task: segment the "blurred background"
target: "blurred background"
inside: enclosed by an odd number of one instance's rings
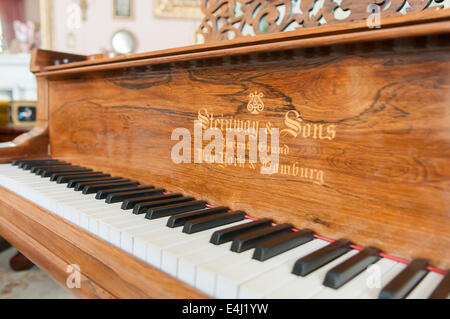
[[[196,30],[202,20],[201,0],[0,0],[0,143],[5,143],[33,127],[36,117],[35,106],[37,97],[35,79],[29,71],[30,53],[33,48],[39,48],[88,55],[101,53],[112,56],[158,50],[196,44]]]
[[[101,53],[108,56],[122,55],[190,45],[196,42],[195,32],[202,18],[200,8],[201,0],[0,0],[0,148],[12,146],[15,137],[32,129],[35,124],[37,93],[35,78],[29,70],[30,66],[31,51],[36,48],[89,55]],[[45,273],[35,266],[0,237],[0,299],[7,298],[74,298]]]

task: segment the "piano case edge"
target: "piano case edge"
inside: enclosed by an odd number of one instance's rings
[[[146,264],[132,256],[94,236],[82,229],[67,222],[44,209],[0,186],[0,234],[14,246],[37,265],[52,276],[57,282],[76,296],[82,298],[208,298],[207,296],[188,286],[176,279]],[[80,269],[81,287],[69,289],[66,282],[73,271],[68,267],[73,264],[78,265]]]

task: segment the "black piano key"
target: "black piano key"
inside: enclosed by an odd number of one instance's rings
[[[177,198],[181,198],[183,194],[179,193],[175,193],[163,194],[164,190],[158,188],[158,192],[155,192],[155,195],[150,196],[138,197],[127,199],[122,203],[121,208],[125,210],[134,208],[137,204],[143,203],[147,203],[157,201],[164,201]]]
[[[195,200],[195,198],[191,197],[175,197],[177,198],[168,199],[143,202],[136,204],[133,209],[133,214],[140,214],[147,213],[148,209],[163,206],[174,204],[187,202]]]
[[[29,163],[33,163],[44,162],[49,161],[47,162],[54,161],[58,161],[54,159],[36,159],[34,160],[16,160],[12,161],[11,165],[16,166],[17,166]]]
[[[77,169],[84,168],[84,167],[69,165],[71,164],[62,164],[64,165],[60,165],[42,166],[36,166],[31,168],[30,171],[32,173],[39,175],[44,171],[51,170],[56,170],[73,169]]]
[[[31,170],[29,171],[34,172],[38,169],[41,168],[58,167],[73,166],[72,164],[65,162],[48,162],[50,163],[45,163],[27,164],[26,164],[21,167],[25,170]]]
[[[235,237],[232,243],[231,247],[231,251],[240,253],[253,248],[260,242],[274,237],[282,234],[290,232],[293,227],[291,224],[281,224],[273,227],[269,227],[257,230]]]
[[[79,172],[81,173],[75,172],[76,173],[68,172],[59,172],[53,173],[50,177],[50,181],[57,181],[57,179],[61,176],[67,176],[74,175],[75,177],[80,176],[84,176],[88,174],[95,174],[93,173],[99,174],[103,174],[99,172],[87,171],[89,172]]]
[[[46,170],[42,171],[39,175],[45,178],[45,177],[49,177],[55,173],[60,172],[71,172],[75,173],[88,172],[92,172],[92,170],[91,169],[81,168],[66,168],[68,169],[63,169],[59,170],[59,169]]]
[[[229,211],[229,207],[225,207],[221,206],[223,207],[218,207],[203,209],[185,213],[175,215],[170,217],[167,223],[167,227],[172,228],[182,226],[189,220],[205,217],[222,213]]]
[[[246,214],[242,211],[234,211],[232,212],[219,214],[196,219],[187,221],[183,228],[183,233],[191,234],[210,229],[231,223],[240,221],[244,219]]]
[[[19,164],[19,167],[25,170],[29,170],[33,172],[36,170],[36,169],[40,168],[54,166],[52,167],[63,166],[67,166],[71,165],[71,164],[64,162],[50,162],[46,163],[42,162],[44,163],[36,163],[34,164],[30,163],[26,163],[20,166]]]
[[[305,276],[333,260],[344,254],[350,250],[350,241],[344,239],[340,239],[332,243],[303,257],[297,260],[294,266],[292,273],[301,276]]]
[[[296,232],[292,231],[280,235],[270,239],[260,242],[256,245],[254,253],[252,258],[260,261],[264,261],[287,251],[294,248],[313,240],[314,232],[309,229],[303,229]]]
[[[54,173],[51,177],[50,181],[56,181],[58,184],[67,183],[74,179],[93,178],[104,178],[111,177],[110,174],[107,174],[99,172],[85,172],[81,173]]]
[[[450,291],[450,269],[449,271],[448,269],[446,274],[439,284],[432,293],[429,297],[431,299],[446,299],[449,297]]]
[[[47,169],[53,168],[53,169],[57,168],[61,168],[74,167],[71,165],[66,163],[62,163],[60,164],[42,165],[31,166],[27,166],[28,168],[29,169],[23,168],[26,170],[30,170],[30,172],[35,174],[39,175],[42,170]]]
[[[323,285],[331,288],[336,289],[348,282],[366,269],[370,265],[376,262],[380,259],[379,253],[381,252],[379,249],[371,247],[367,247],[354,256],[331,269],[327,273],[324,280]]]
[[[201,209],[206,207],[207,202],[199,200],[194,200],[192,201],[184,202],[161,206],[149,208],[147,210],[145,218],[148,219],[156,219],[173,215]]]
[[[246,233],[250,232],[264,228],[271,227],[272,223],[272,219],[264,218],[257,220],[244,224],[230,227],[225,229],[219,230],[213,233],[210,240],[210,243],[218,245],[231,241],[236,237]]]
[[[401,299],[407,296],[410,292],[423,278],[428,272],[426,268],[428,264],[428,261],[424,259],[415,259],[402,271],[385,286],[381,291],[379,295],[379,299]]]
[[[99,192],[96,197],[98,199],[106,199],[105,202],[108,203],[114,203],[123,201],[126,199],[133,198],[139,196],[146,196],[154,194],[155,186],[143,186],[139,187],[117,190],[119,189],[102,192]]]
[[[90,194],[98,192],[98,191],[110,189],[124,187],[130,187],[139,185],[139,183],[135,181],[123,181],[118,182],[114,182],[101,184],[87,185],[83,188],[82,193],[85,194]]]
[[[82,191],[85,186],[87,185],[102,184],[110,182],[120,182],[129,181],[129,179],[125,179],[120,177],[104,177],[100,178],[94,178],[88,179],[88,178],[80,180],[75,179],[68,182],[67,188],[74,188],[74,190],[78,191]]]
[[[14,165],[24,169],[24,166],[27,165],[31,165],[36,164],[34,165],[40,164],[59,163],[61,163],[57,160],[53,159],[50,159],[46,160],[28,160],[14,161],[13,164]]]
[[[84,183],[103,183],[128,180],[121,177],[116,177],[106,176],[102,177],[98,176],[87,176],[89,175],[82,177],[76,177],[72,178],[68,181],[63,182],[67,183],[67,187],[70,188],[75,188],[77,184]],[[81,191],[83,187],[79,187]]]
[[[77,173],[88,172],[92,171],[93,170],[82,168],[76,168],[68,167],[61,170],[51,169],[53,170],[38,169],[35,173],[35,174],[44,178],[47,177],[49,177],[55,173],[68,172],[75,174]]]

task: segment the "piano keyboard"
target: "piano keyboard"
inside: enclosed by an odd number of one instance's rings
[[[332,242],[323,239],[307,229],[295,230],[291,224],[274,225],[271,219],[255,219],[248,216],[242,211],[231,211],[226,207],[217,207],[200,200],[177,193],[172,193],[156,186],[142,185],[136,181],[110,175],[51,159],[21,161],[0,165],[0,185],[138,258],[213,297],[226,298],[448,298],[450,286],[449,271],[446,275],[430,270],[426,260],[417,259],[408,264],[381,257],[378,249],[371,247],[356,249],[348,240],[342,239]]]

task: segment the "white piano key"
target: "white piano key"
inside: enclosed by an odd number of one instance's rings
[[[273,289],[266,295],[264,297],[275,299],[301,299],[310,298],[310,296],[314,295],[320,287],[327,271],[337,265],[358,253],[358,250],[352,250],[320,268],[316,270],[304,277],[292,274],[292,267],[283,276],[281,273],[277,282],[277,288]],[[274,281],[273,277],[269,282]]]
[[[373,272],[371,271],[371,267],[377,267],[380,274],[382,276],[391,270],[397,263],[397,262],[391,260],[386,258],[382,258],[376,263],[371,265],[358,275],[354,278],[339,288],[337,289],[326,287],[322,285],[320,289],[312,298],[317,299],[353,299],[360,295],[364,290],[368,288],[368,283],[369,277],[373,275]]]
[[[213,231],[232,226],[228,225],[190,235],[181,232],[182,228],[167,228],[166,224],[169,217],[156,220],[146,220],[144,214],[134,215],[131,210],[121,210],[121,203],[108,204],[103,200],[95,200],[95,194],[85,195],[81,192],[41,177],[8,164],[0,164],[0,185],[76,225],[115,245],[189,284],[196,286],[208,294],[222,298],[248,298],[281,297],[298,298],[303,297],[326,298],[377,298],[381,288],[401,271],[406,266],[383,258],[377,263],[381,269],[381,287],[371,288],[367,287],[367,279],[370,274],[365,271],[337,290],[322,286],[323,277],[328,269],[349,256],[350,252],[309,275],[305,277],[299,277],[291,274],[293,265],[298,258],[328,243],[320,240],[315,240],[285,253],[263,262],[252,260],[253,249],[238,255],[230,251],[231,242],[218,246],[208,243]],[[442,275],[430,272],[409,295],[408,298],[426,298],[440,282]],[[249,222],[245,220],[231,225]]]
[[[395,263],[397,264],[384,274],[380,272],[380,278],[377,278],[378,275],[376,271],[371,274],[372,278],[368,286],[361,294],[357,296],[357,298],[364,299],[377,299],[380,292],[383,287],[387,284],[404,269],[408,265],[401,263]]]
[[[147,242],[147,249],[146,260],[159,268],[163,268],[163,256],[165,254],[166,250],[184,243],[191,243],[195,242],[199,239],[203,240],[204,245],[201,246],[208,247],[202,249],[208,249],[212,247],[219,247],[209,244],[209,239],[215,231],[249,222],[249,219],[240,221],[225,225],[220,226],[193,234],[187,234],[182,232],[182,227],[172,228],[166,227],[158,233],[155,233],[156,237],[152,238],[150,242]],[[166,256],[166,260],[164,267],[170,267],[173,269],[174,265],[166,265],[169,261]],[[165,233],[169,235],[162,235]],[[192,251],[191,247],[190,251]]]
[[[134,241],[136,237],[140,236],[148,232],[149,230],[148,226],[140,224],[132,227],[125,227],[123,231],[121,232],[120,247],[131,254],[133,254]],[[160,219],[159,222],[162,223],[167,222],[167,219]],[[159,227],[163,227],[166,226],[161,224]],[[150,224],[153,225],[157,225],[154,223]],[[153,227],[157,227],[159,226],[155,226]]]
[[[427,299],[432,294],[435,289],[439,284],[443,278],[444,276],[435,272],[429,272],[420,282],[408,295],[405,299]]]
[[[234,263],[238,263],[243,262],[250,260],[253,254],[254,249],[249,250],[241,253],[237,253],[227,250],[220,258],[220,260],[213,260],[209,262],[203,264],[197,265],[196,270],[196,274],[195,287],[209,295],[214,296],[216,289],[216,281],[218,274],[220,274],[228,267]],[[224,246],[223,249],[227,249]]]
[[[197,264],[205,263],[211,260],[219,257],[230,252],[231,243],[226,243],[222,245],[218,246],[209,243],[209,239],[215,231],[251,222],[249,219],[245,219],[231,224],[225,225],[209,230],[198,233],[199,238],[194,240],[189,243],[181,243],[165,248],[162,252],[162,256],[161,267],[168,269],[169,273],[177,276],[181,280],[192,285],[195,284],[196,270]],[[203,242],[202,236],[206,235]],[[193,236],[194,234],[188,235]]]
[[[237,263],[228,267],[222,272],[217,274],[217,286],[215,296],[219,298],[225,298],[229,299],[234,298],[238,298],[239,290],[240,286],[254,278],[264,278],[264,273],[281,265],[287,262],[293,263],[297,259],[325,246],[330,243],[319,239],[315,239],[309,242],[288,251],[272,258],[262,262],[251,258],[243,263]]]
[[[121,228],[122,230],[122,225],[129,226],[130,222],[135,224],[138,223],[142,224],[147,225],[152,222],[141,215],[125,214],[126,215],[112,217],[112,216],[99,219],[99,228],[100,236],[102,236],[109,241],[111,234],[116,234],[116,236],[120,236]],[[119,214],[123,214],[121,211]],[[119,243],[120,245],[120,238]]]
[[[124,222],[119,225],[110,225],[109,230],[109,241],[115,245],[115,246],[120,247],[121,243],[122,233],[124,232],[131,227],[136,226],[134,225],[139,224],[142,226],[146,226],[150,225],[151,222],[149,220],[145,220],[143,217],[144,221],[135,219]],[[139,218],[139,216],[136,217]],[[162,227],[164,226],[159,226]]]
[[[161,258],[161,269],[174,276],[177,276],[178,268],[178,257],[180,257],[197,252],[199,250],[204,250],[205,247],[218,247],[214,245],[209,243],[210,238],[215,231],[227,228],[232,227],[251,222],[248,218],[234,223],[221,226],[208,230],[188,235],[191,239],[189,241],[185,241],[179,242],[173,245],[165,247],[162,251]],[[182,227],[179,227],[180,231],[182,230]]]
[[[166,241],[171,239],[169,237],[174,236],[174,240],[189,240],[189,236],[186,234],[182,234],[179,229],[177,229],[166,227],[167,221],[170,217],[166,217],[162,223],[162,227],[148,231],[134,237],[134,241],[133,254],[145,260],[154,266],[160,268],[160,256],[161,248],[165,245]]]
[[[288,260],[266,271],[262,274],[244,282],[239,287],[238,297],[242,299],[258,299],[262,298],[273,290],[282,285],[298,278],[298,276],[291,274],[293,268],[296,261],[300,258],[317,249],[314,246],[311,249],[299,255],[292,258],[288,258]],[[317,250],[325,246],[330,243],[323,241],[317,241],[315,240],[307,244],[300,246],[301,247],[315,242],[319,243]]]
[[[173,229],[166,227],[167,222],[170,217],[166,217],[155,220],[149,220],[149,227],[138,232],[122,232],[133,238],[132,239],[133,246],[132,250],[132,254],[143,260],[146,260],[147,254],[147,248],[148,244],[152,242],[152,239],[160,239],[170,235],[170,233]],[[156,266],[153,262],[149,263]]]
[[[204,248],[205,245],[209,245],[209,241],[211,236],[210,234],[203,234],[193,240],[186,242],[184,241],[175,245],[165,248],[162,253],[161,262],[161,269],[165,271],[175,277],[177,277],[178,271],[178,258],[190,253],[192,253]]]
[[[202,249],[178,258],[178,270],[177,275],[180,280],[190,285],[194,286],[196,282],[196,275],[197,265],[207,262],[211,260],[219,258],[228,252],[223,250],[211,252],[211,251],[207,249]],[[226,250],[231,248],[231,243],[224,244]]]

